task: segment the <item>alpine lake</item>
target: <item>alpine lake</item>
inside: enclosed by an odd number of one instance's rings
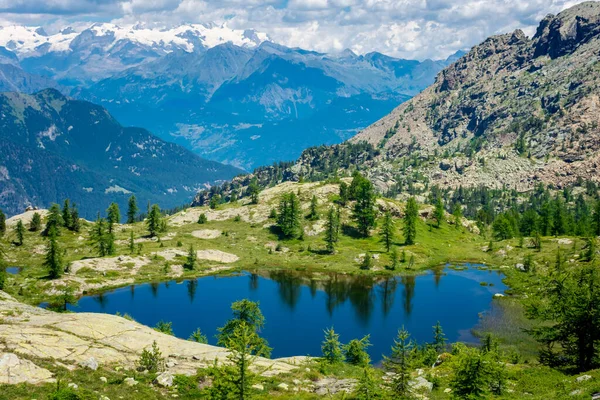
[[[211,276],[190,280],[142,284],[81,298],[76,306],[70,306],[70,311],[118,314],[127,314],[142,324],[154,326],[160,321],[171,322],[175,336],[186,339],[199,327],[207,337],[210,344],[216,344],[216,332],[231,316],[230,306],[234,301],[246,299],[258,302],[267,322],[260,334],[268,340],[273,358],[308,355],[319,356],[325,328],[334,327],[342,342],[369,335],[372,346],[368,350],[373,361],[378,362],[388,353],[399,328],[404,326],[418,343],[432,341],[432,328],[439,320],[449,341],[478,342],[470,331],[478,324],[481,315],[490,309],[494,296],[506,290],[501,272],[476,264],[464,264],[457,267],[447,265],[416,275],[379,277],[370,275],[316,274],[294,271],[256,271],[227,275]]]

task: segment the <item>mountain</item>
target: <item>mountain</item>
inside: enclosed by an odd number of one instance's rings
[[[240,46],[255,46],[268,39],[267,35],[250,30],[233,30],[224,26],[193,24],[180,25],[168,29],[150,27],[140,24],[120,26],[108,23],[97,23],[80,31],[67,27],[57,33],[49,35],[41,27],[30,27],[17,25],[0,27],[0,44],[17,55],[24,69],[29,72],[51,77],[63,85],[85,85],[110,76],[127,68],[157,59],[175,51],[200,52],[220,44],[230,42]]]
[[[173,140],[206,157],[247,169],[285,159],[294,159],[306,148],[314,145],[338,143],[351,137],[359,130],[384,115],[400,102],[405,101],[433,82],[434,75],[447,65],[446,61],[417,61],[396,59],[376,53],[358,56],[349,51],[337,56],[284,47],[270,42],[265,42],[255,48],[240,47],[230,43],[216,46],[202,53],[178,51],[158,60],[132,68],[100,81],[81,91],[76,95],[106,106],[122,123],[150,128],[166,140]]]
[[[200,187],[230,178],[242,172],[236,168],[205,160],[177,145],[165,142],[141,128],[124,128],[102,107],[87,102],[70,99],[52,88],[31,95],[15,93],[0,93],[0,187],[0,207],[9,214],[21,212],[27,205],[42,206],[68,198],[80,205],[81,215],[92,219],[97,211],[104,210],[112,200],[125,207],[128,196],[135,194],[142,207],[148,202],[157,203],[166,208],[178,206],[188,201]]]
[[[434,84],[343,144],[309,149],[295,162],[257,170],[256,174],[264,185],[282,180],[319,179],[360,168],[383,193],[398,193],[408,190],[412,193],[425,192],[434,185],[451,188],[484,186],[493,188],[508,187],[527,192],[541,182],[560,188],[575,184],[582,179],[600,180],[600,2],[585,2],[564,11],[557,15],[549,15],[541,22],[534,37],[529,38],[520,31],[490,37],[439,73]],[[233,182],[242,186],[248,183],[248,176]],[[196,197],[195,204],[203,204],[205,193]]]

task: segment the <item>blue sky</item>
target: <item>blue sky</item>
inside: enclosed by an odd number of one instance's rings
[[[286,45],[326,52],[335,52],[350,48],[358,53],[377,51],[404,58],[443,58],[456,51],[477,44],[491,34],[511,32],[519,27],[531,36],[540,19],[549,13],[556,13],[579,2],[571,0],[0,0],[0,20],[2,24],[14,23],[45,26],[49,30],[61,28],[66,25],[83,24],[93,21],[108,21],[125,24],[139,22],[168,26],[183,23],[225,23],[231,28],[252,29],[267,33],[274,41]]]

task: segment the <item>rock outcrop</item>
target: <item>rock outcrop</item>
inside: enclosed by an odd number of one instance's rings
[[[162,376],[161,383],[167,386],[170,380],[169,375],[180,374],[193,375],[197,369],[211,365],[215,362],[226,362],[227,350],[219,347],[187,341],[163,334],[133,321],[113,315],[88,313],[61,314],[20,303],[0,290],[0,383],[14,383],[27,382],[31,383],[50,382],[53,378],[50,372],[35,365],[35,360],[43,358],[53,360],[57,363],[83,368],[117,365],[129,369],[135,369],[141,353],[155,341],[166,360],[166,374]],[[290,371],[297,367],[285,362],[259,358],[255,364],[255,369],[264,375],[271,375]]]

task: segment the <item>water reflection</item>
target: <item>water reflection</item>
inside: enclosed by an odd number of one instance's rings
[[[319,355],[324,328],[334,326],[344,342],[370,334],[373,345],[369,351],[374,361],[381,360],[381,355],[388,353],[398,329],[404,325],[418,342],[431,341],[431,328],[439,319],[450,341],[468,338],[465,334],[478,322],[479,315],[488,309],[494,294],[504,290],[501,274],[475,268],[457,271],[446,267],[414,276],[375,276],[279,271],[257,271],[218,278],[206,277],[181,282],[145,284],[81,299],[74,311],[120,313],[126,313],[147,326],[155,326],[158,321],[171,321],[176,337],[187,338],[197,327],[208,334],[211,344],[215,344],[214,335],[231,314],[231,302],[246,298],[259,302],[267,322],[262,333],[274,349],[272,357],[283,357],[295,355]],[[484,281],[493,285],[480,285]]]

